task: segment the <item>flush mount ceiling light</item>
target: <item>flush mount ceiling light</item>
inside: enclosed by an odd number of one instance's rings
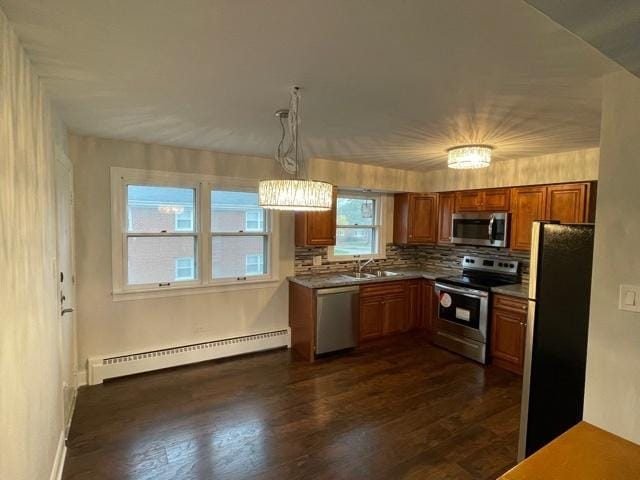
[[[259,205],[266,209],[300,211],[325,211],[331,209],[333,198],[333,186],[327,182],[315,181],[302,178],[304,169],[302,152],[298,140],[298,131],[300,122],[298,112],[301,96],[299,87],[293,87],[291,91],[290,108],[276,111],[275,114],[279,121],[282,128],[282,136],[276,150],[275,159],[287,174],[295,177],[291,179],[280,179],[264,180],[259,182]],[[285,119],[287,123],[285,128]]]
[[[484,168],[489,166],[491,162],[491,156],[493,147],[486,145],[463,145],[450,148],[447,150],[448,156],[448,167],[456,169],[471,169]]]

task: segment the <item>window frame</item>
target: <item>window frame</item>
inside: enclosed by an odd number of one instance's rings
[[[336,233],[339,228],[344,229],[372,229],[375,236],[374,243],[377,249],[377,253],[369,254],[336,255],[335,250],[336,246],[328,246],[327,257],[330,262],[336,262],[355,261],[359,259],[386,259],[384,221],[384,205],[385,199],[383,194],[372,192],[357,192],[345,190],[339,190],[337,198],[353,198],[370,199],[374,200],[374,223],[371,225],[338,225],[338,208],[336,204]]]
[[[193,227],[190,231],[130,232],[128,218],[127,225],[121,225],[122,231],[122,291],[160,290],[198,285],[200,273],[198,268],[199,262],[200,226],[194,217]],[[188,237],[194,238],[194,255],[195,275],[193,280],[183,280],[175,279],[171,282],[161,282],[134,284],[130,284],[128,280],[128,241],[130,237],[143,238],[165,238]],[[156,187],[168,187],[194,189],[194,209],[197,214],[199,210],[199,200],[200,190],[198,182],[177,179],[173,181],[166,178],[137,178],[129,180],[123,177],[121,185],[124,207],[128,212],[128,185]]]
[[[248,191],[257,192],[257,180],[242,178],[137,169],[121,167],[111,167],[111,228],[112,264],[112,297],[114,301],[124,301],[157,297],[174,296],[224,291],[275,287],[280,280],[278,268],[280,264],[274,256],[279,249],[279,218],[278,212],[266,211],[265,220],[269,234],[268,246],[264,252],[268,275],[239,278],[212,279],[211,250],[211,212],[210,198],[212,190]],[[157,283],[149,284],[128,284],[128,259],[127,242],[128,236],[195,236],[194,262],[195,276],[194,281],[176,281],[167,286],[161,286]],[[127,185],[158,186],[182,188],[193,188],[195,192],[194,212],[193,216],[194,232],[185,232],[181,231],[151,234],[128,232],[128,218]]]
[[[271,278],[273,250],[272,249],[272,213],[268,210],[264,210],[265,215],[263,219],[264,227],[262,231],[246,231],[246,216],[245,214],[244,225],[245,229],[236,231],[225,231],[213,232],[210,224],[208,228],[209,235],[208,246],[209,244],[208,269],[209,283],[213,285],[225,284],[234,281],[241,282],[267,280]],[[223,236],[236,237],[242,236],[253,237],[262,236],[266,241],[266,245],[263,251],[263,265],[265,262],[264,257],[267,257],[266,264],[266,273],[261,275],[244,275],[240,277],[223,277],[213,278],[212,249],[211,245],[214,237],[225,237]],[[243,188],[239,187],[231,188],[223,188],[210,186],[208,190],[208,197],[210,200],[212,191],[216,190],[221,191],[248,192],[255,193],[258,189]],[[211,216],[211,202],[209,202],[209,209],[208,218],[210,222]]]

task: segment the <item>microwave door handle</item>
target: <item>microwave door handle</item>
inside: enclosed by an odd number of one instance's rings
[[[489,239],[490,243],[494,243],[495,240],[494,235],[494,228],[495,216],[493,213],[490,217],[488,228]]]

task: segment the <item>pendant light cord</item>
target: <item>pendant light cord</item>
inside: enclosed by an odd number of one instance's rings
[[[299,120],[300,88],[294,85],[291,90],[289,109],[286,115],[280,115],[277,113],[282,131],[281,138],[276,149],[276,159],[286,173],[292,175],[297,179],[301,179],[304,169],[304,162],[302,148],[298,141]],[[287,125],[284,124],[284,118],[287,118]],[[289,133],[289,138],[287,143],[287,133]]]

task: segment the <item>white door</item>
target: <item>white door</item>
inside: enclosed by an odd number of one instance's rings
[[[73,175],[72,164],[66,155],[61,152],[56,152],[56,184],[57,234],[58,297],[60,310],[59,316],[61,339],[61,355],[62,383],[64,406],[65,426],[69,426],[74,404],[77,385],[77,360],[75,316],[74,312],[75,302],[75,278],[73,248]]]

